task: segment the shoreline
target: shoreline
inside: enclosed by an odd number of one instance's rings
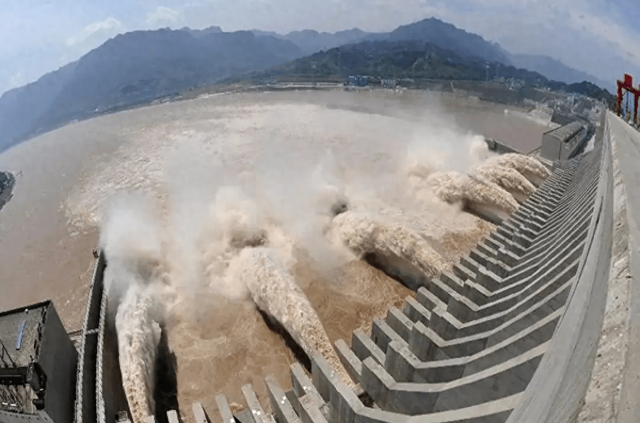
[[[0,148],[0,154],[22,143],[72,124],[104,116],[165,104],[219,96],[263,92],[312,91],[374,92],[382,91],[391,93],[414,92],[429,92],[440,95],[448,95],[454,98],[473,98],[482,103],[508,106],[521,112],[525,115],[534,110],[534,106],[525,102],[525,97],[515,100],[504,97],[508,90],[500,93],[492,92],[492,88],[497,88],[481,81],[454,80],[431,80],[424,81],[426,85],[411,87],[399,86],[392,88],[374,86],[358,87],[335,82],[284,81],[269,83],[250,83],[246,81],[226,84],[215,84],[187,89],[177,94],[169,94],[152,99],[147,99],[127,104],[116,104],[97,112],[82,116],[77,116],[70,120],[53,125],[47,128],[41,128],[14,143]],[[563,97],[565,93],[553,92],[556,96]]]
[[[7,171],[0,171],[0,212],[9,201],[10,201],[13,196],[13,191],[15,184],[15,176],[11,173]]]

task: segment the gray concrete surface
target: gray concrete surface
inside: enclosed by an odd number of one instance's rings
[[[76,349],[66,332],[52,302],[48,301],[21,309],[5,312],[0,315],[0,338],[3,342],[0,358],[0,371],[4,377],[0,384],[0,421],[5,422],[20,421],[23,417],[35,421],[56,423],[73,421],[74,411],[74,395],[78,357]]]
[[[614,169],[614,221],[613,236],[614,242],[611,260],[607,299],[604,321],[593,371],[589,387],[585,396],[585,402],[578,417],[578,422],[610,422],[615,420],[621,390],[625,356],[626,352],[628,323],[628,307],[630,282],[628,252],[628,232],[625,187],[619,164],[620,160],[617,150],[616,136],[611,137]]]
[[[587,127],[581,122],[575,121],[563,126],[545,133],[542,138],[542,143],[540,153],[542,158],[553,161],[560,160],[567,160],[573,157],[587,140]]]
[[[577,282],[572,289],[569,304],[550,345],[537,371],[523,395],[521,402],[511,415],[508,422],[572,421],[577,415],[586,390],[595,358],[604,312],[612,239],[613,203],[613,179],[610,146],[607,136],[600,139],[597,148],[602,148],[602,158],[596,207],[588,238],[589,248],[585,250]]]
[[[75,403],[75,423],[91,422],[97,421],[96,408],[96,369],[98,350],[98,332],[102,305],[103,289],[103,274],[106,263],[104,255],[101,251],[95,263],[92,280],[92,284],[88,299],[82,330],[78,364]]]
[[[628,325],[627,332],[623,336],[627,337],[626,353],[620,399],[616,407],[617,412],[616,421],[624,423],[631,422],[637,422],[640,417],[640,282],[640,149],[640,134],[634,129],[612,114],[608,114],[608,121],[615,140],[619,162],[625,186],[628,233],[629,271],[631,278],[627,305],[628,309]]]

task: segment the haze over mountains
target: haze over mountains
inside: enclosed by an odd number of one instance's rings
[[[369,33],[356,29],[338,32],[334,34],[309,30],[292,32],[286,35],[256,30],[252,31],[258,36],[272,36],[293,42],[306,54],[310,54],[344,45],[366,41],[405,41],[418,40],[431,43],[442,48],[450,50],[463,56],[476,56],[491,62],[496,62],[540,73],[549,79],[569,84],[578,82],[587,81],[608,89],[609,84],[584,72],[568,67],[559,61],[548,56],[536,55],[513,54],[503,49],[497,44],[489,42],[477,35],[457,28],[453,25],[434,18],[429,18],[412,24],[401,26],[389,33]]]
[[[371,40],[345,45],[316,53],[283,65],[274,67],[251,76],[253,80],[266,81],[270,78],[281,79],[280,75],[284,75],[284,80],[307,80],[313,75],[339,81],[345,79],[350,75],[371,75],[381,79],[444,80],[464,80],[483,81],[489,75],[493,76],[499,73],[501,77],[518,79],[526,83],[544,85],[549,81],[539,73],[517,68],[503,62],[489,62],[483,58],[460,53],[450,49],[444,49],[433,43],[414,39],[407,40]],[[242,80],[244,76],[231,77],[233,82]]]
[[[320,32],[312,30],[295,31],[285,35],[281,35],[274,32],[270,32],[257,30],[253,30],[253,33],[258,36],[272,36],[281,39],[290,41],[297,45],[305,55],[351,43],[358,42],[363,40],[371,34],[358,29],[353,29],[334,33]]]
[[[331,50],[341,46],[355,58],[368,61],[364,68],[376,71],[371,63],[378,63],[382,66],[396,66],[396,56],[400,57],[400,68],[408,66],[415,70],[418,65],[426,78],[483,79],[480,70],[485,64],[523,67],[562,82],[597,81],[588,75],[566,67],[559,62],[547,57],[512,55],[496,44],[437,19],[432,18],[397,28],[390,33],[369,33],[356,29],[330,34],[307,30],[282,35],[257,30],[225,33],[218,26],[196,31],[186,28],[175,30],[136,31],[119,35],[88,53],[78,60],[44,76],[35,82],[6,92],[0,98],[0,151],[18,142],[76,119],[86,118],[111,110],[147,103],[155,99],[178,94],[187,89],[216,83],[236,75],[265,71],[321,51],[326,55],[335,54]],[[363,46],[376,54],[364,57],[359,52]],[[515,72],[534,81],[539,76]],[[448,62],[440,63],[441,58]]]
[[[614,86],[613,82],[608,83],[584,72],[568,67],[561,62],[548,56],[536,55],[514,54],[510,54],[509,59],[514,66],[532,71],[538,72],[550,79],[567,83],[571,83],[587,81],[597,85],[603,88],[609,88]]]
[[[440,87],[449,90],[450,84],[439,84],[435,81],[484,81],[499,76],[504,81],[508,80],[510,84],[500,84],[487,92],[479,93],[481,99],[518,104],[525,98],[543,100],[546,96],[543,91],[532,89],[536,87],[585,95],[609,103],[613,102],[613,96],[605,90],[588,81],[569,84],[562,82],[550,80],[539,73],[520,68],[502,62],[489,62],[479,57],[459,54],[451,50],[441,48],[433,43],[417,40],[406,40],[402,41],[366,41],[345,45],[316,53],[290,62],[248,75],[233,76],[222,83],[234,83],[248,80],[257,85],[284,82],[307,82],[311,81],[344,82],[352,75],[368,75],[372,85],[381,85],[385,80],[394,80],[404,85],[416,88]]]

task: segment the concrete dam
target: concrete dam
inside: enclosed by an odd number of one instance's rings
[[[460,213],[481,222],[473,235],[453,231],[452,240],[461,244],[454,254],[401,219],[402,210],[385,220],[384,213],[368,213],[377,203],[356,204],[338,185],[322,185],[325,229],[311,234],[338,240],[362,265],[384,274],[400,288],[398,299],[388,302],[362,325],[355,323],[337,337],[327,322],[326,302],[342,301],[335,321],[364,312],[345,299],[310,291],[287,266],[288,239],[277,225],[255,218],[243,221],[237,209],[226,210],[225,232],[211,232],[227,244],[206,250],[207,257],[224,257],[225,271],[242,282],[241,295],[278,345],[289,351],[284,373],[251,365],[252,374],[238,375],[234,391],[211,379],[211,372],[181,372],[178,359],[186,350],[174,350],[162,302],[171,296],[151,295],[168,274],[153,242],[161,241],[150,218],[106,221],[105,226],[117,224],[124,250],[116,250],[100,236],[81,330],[73,333],[71,344],[51,301],[0,313],[0,422],[171,422],[276,423],[517,422],[635,422],[639,411],[640,300],[638,232],[640,132],[611,113],[604,112],[593,138],[586,146],[587,128],[576,124],[545,132],[537,161],[493,140],[487,140],[490,157],[465,171],[424,169],[417,160],[404,170],[413,178],[412,189],[427,189],[445,203],[460,205]],[[193,385],[209,386],[210,397],[177,396],[192,379]],[[374,281],[366,287],[388,298],[390,288]],[[194,293],[194,300],[186,306],[219,307]],[[221,190],[220,196],[247,205],[237,192]],[[130,245],[135,230],[149,236],[141,246]],[[192,342],[207,341],[201,348],[215,348],[216,342],[193,336]],[[249,308],[230,302],[242,319]],[[223,377],[234,379],[238,367],[231,367]],[[246,357],[240,350],[247,347],[238,343],[236,361]],[[253,355],[267,354],[264,342]]]
[[[264,378],[269,400],[260,402],[251,383],[241,389],[246,402],[241,408],[231,406],[222,393],[216,397],[217,410],[206,410],[197,402],[188,410],[167,410],[167,421],[263,423],[323,422],[541,422],[596,421],[633,421],[638,404],[633,398],[638,384],[638,367],[633,360],[638,354],[638,305],[637,287],[638,243],[636,221],[638,174],[633,159],[640,159],[640,134],[611,113],[603,118],[592,149],[572,159],[555,161],[552,174],[517,209],[455,266],[436,277],[423,277],[411,286],[415,291],[400,308],[389,308],[386,318],[373,320],[370,333],[356,329],[351,339],[335,342],[336,351],[352,382],[341,379],[339,371],[320,354],[310,354],[310,371],[297,362],[290,367],[292,389],[285,392],[272,375]],[[106,264],[104,253],[99,253],[82,334],[75,409],[77,422],[111,422],[127,405],[116,363],[115,334],[107,322],[107,296],[102,282]],[[150,415],[145,422],[156,421]]]

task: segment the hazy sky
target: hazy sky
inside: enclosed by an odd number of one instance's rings
[[[433,16],[497,42],[510,51],[520,53],[546,54],[600,78],[612,81],[626,72],[634,73],[640,83],[640,1],[632,0],[327,0],[323,2],[303,0],[81,0],[1,0],[0,9],[0,92],[33,81],[42,75],[78,58],[116,34],[138,29],[152,29],[169,26],[175,29],[185,26],[200,28],[216,25],[227,31],[254,29],[272,30],[282,33],[300,29],[313,29],[330,32],[357,27],[369,31],[388,31],[398,26]]]

